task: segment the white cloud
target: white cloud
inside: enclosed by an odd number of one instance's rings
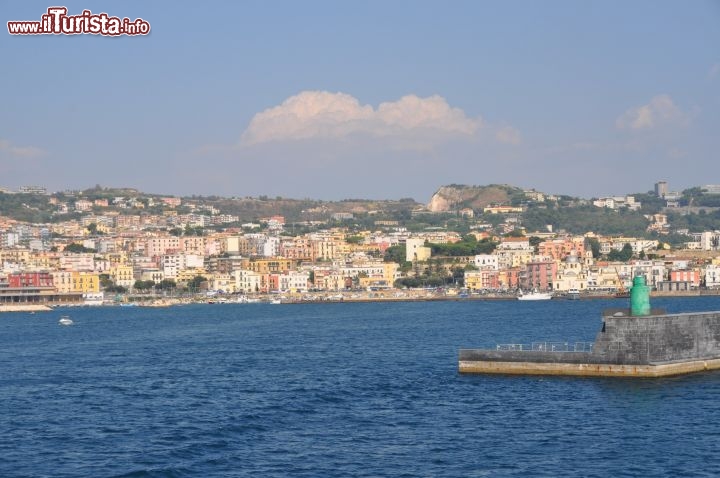
[[[521,143],[521,136],[519,131],[511,126],[505,126],[500,128],[496,131],[495,136],[496,140],[502,143],[517,145],[517,144]]]
[[[39,157],[45,154],[45,151],[39,148],[31,146],[18,146],[14,145],[8,140],[4,139],[0,139],[0,151],[5,153],[12,157],[21,158],[34,158]]]
[[[653,97],[649,103],[638,107],[628,109],[625,113],[616,120],[616,126],[620,129],[643,130],[650,130],[662,126],[673,124],[682,125],[687,122],[687,117],[674,103],[671,97],[666,94]]]
[[[374,137],[397,138],[405,141],[414,137],[426,141],[440,141],[455,137],[471,137],[483,126],[482,118],[469,118],[461,109],[450,107],[445,99],[437,95],[424,98],[409,94],[396,101],[381,103],[376,109],[369,105],[361,105],[357,99],[347,94],[322,91],[305,91],[287,99],[281,104],[256,114],[241,137],[241,144],[249,145],[268,142],[322,138],[329,139],[343,138],[355,134],[366,134]]]

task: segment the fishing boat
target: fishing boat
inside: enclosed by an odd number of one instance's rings
[[[521,289],[517,298],[519,300],[535,301],[540,300],[548,300],[552,298],[552,293],[542,293],[535,290],[535,291],[528,293],[524,293]]]

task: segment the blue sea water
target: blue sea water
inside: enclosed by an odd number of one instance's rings
[[[720,476],[720,373],[711,372],[666,379],[619,379],[458,375],[457,349],[536,341],[592,341],[599,328],[601,309],[626,305],[617,300],[600,301],[480,302],[262,305],[258,304],[187,306],[171,308],[77,308],[34,314],[16,313],[0,314],[0,477],[341,477],[355,477],[654,476]],[[654,300],[652,305],[672,312],[720,309],[720,298]],[[69,313],[76,325],[63,328],[56,320]]]

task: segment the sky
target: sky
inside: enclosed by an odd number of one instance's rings
[[[0,0],[0,188],[40,185],[52,191],[93,187],[134,187],[146,192],[177,195],[270,196],[332,200],[354,198],[428,200],[440,186],[450,184],[505,184],[586,198],[649,191],[658,180],[666,180],[671,191],[720,181],[720,1],[452,1],[286,1],[64,2],[71,16],[85,10],[149,22],[149,35],[111,37],[98,35],[10,35],[7,21],[39,20],[54,3]]]

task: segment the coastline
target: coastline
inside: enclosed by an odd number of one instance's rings
[[[485,294],[464,296],[439,293],[411,293],[401,292],[387,293],[347,292],[331,294],[263,294],[251,297],[237,296],[182,298],[145,298],[136,301],[114,302],[106,302],[102,304],[57,304],[53,307],[37,304],[28,304],[0,305],[0,312],[28,312],[51,311],[55,307],[132,307],[166,307],[201,304],[206,305],[249,304],[257,303],[266,304],[299,304],[397,302],[473,302],[496,301],[517,301],[517,296],[510,294]],[[680,298],[687,297],[720,296],[720,290],[695,290],[691,291],[652,292],[650,297],[661,298]],[[582,301],[615,299],[620,300],[629,300],[625,298],[619,298],[611,294],[583,294],[578,300]],[[574,302],[562,295],[552,297],[552,300]]]
[[[36,304],[29,304],[27,305],[0,305],[0,313],[5,312],[29,312],[50,311],[53,309],[49,306]]]

